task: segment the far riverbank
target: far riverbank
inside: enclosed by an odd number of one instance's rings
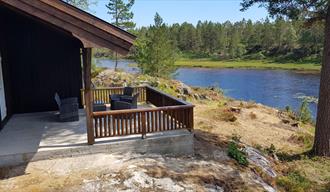
[[[307,73],[319,73],[321,68],[320,64],[313,62],[278,62],[270,60],[217,60],[213,60],[208,58],[202,59],[188,59],[180,59],[176,61],[175,65],[178,67],[187,67],[210,68],[223,68],[246,69],[270,69],[293,70],[302,72]]]

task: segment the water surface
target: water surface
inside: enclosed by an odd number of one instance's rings
[[[299,108],[304,97],[318,97],[319,85],[319,74],[314,74],[298,73],[298,72],[283,70],[263,70],[241,69],[219,69],[197,68],[179,68],[177,77],[175,78],[189,85],[194,86],[206,87],[211,86],[217,86],[224,90],[225,95],[237,99],[249,101],[255,101],[262,104],[278,108],[285,108],[286,106],[290,106],[297,110]],[[315,117],[316,112],[316,103],[310,103],[310,109]]]
[[[203,87],[216,86],[224,90],[225,95],[239,100],[252,101],[273,107],[282,109],[288,106],[292,107],[296,112],[298,110],[304,97],[312,97],[317,98],[319,89],[319,74],[314,74],[298,73],[298,72],[283,70],[264,70],[242,69],[221,69],[199,68],[179,68],[176,73],[175,79],[179,80],[190,86],[198,86]],[[119,60],[118,68],[131,73],[138,73],[139,71],[133,61],[125,60]],[[106,59],[97,59],[97,65],[113,69],[115,65],[114,61]],[[316,103],[310,103],[310,108],[315,118],[317,106]]]

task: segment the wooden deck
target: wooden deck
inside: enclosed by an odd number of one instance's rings
[[[75,122],[60,122],[55,114],[58,112],[48,112],[21,114],[15,114],[8,122],[0,133],[0,167],[4,166],[17,165],[45,159],[69,157],[92,154],[99,153],[140,153],[177,154],[188,154],[192,153],[193,147],[193,135],[185,129],[153,133],[148,133],[146,139],[141,139],[140,135],[133,135],[99,138],[94,145],[87,145],[86,141],[87,139],[86,114],[83,109],[79,111],[80,120]],[[149,107],[144,105],[138,107]]]
[[[176,130],[181,129],[193,130],[193,110],[194,106],[191,104],[176,98],[149,86],[143,86],[139,87],[135,87],[134,93],[140,93],[137,101],[148,104],[154,107],[123,110],[96,112],[92,112],[91,118],[92,118],[93,139],[119,136],[136,135],[140,134],[144,139],[147,133],[151,133]],[[108,88],[92,89],[92,101],[100,101],[107,104],[110,104],[109,94],[122,94],[124,89],[123,87],[116,87],[112,88]],[[84,94],[82,90],[82,97]]]

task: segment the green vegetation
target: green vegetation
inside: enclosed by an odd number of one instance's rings
[[[265,152],[268,154],[272,155],[276,153],[276,147],[273,145],[275,144],[271,144],[269,147],[265,148]]]
[[[228,145],[228,155],[232,158],[236,160],[240,165],[246,166],[248,165],[248,161],[245,153],[240,149],[239,150],[238,144],[233,141],[231,141]]]
[[[95,0],[63,0],[63,1],[79,8],[86,11],[90,10],[90,5],[94,4],[94,5],[98,2]]]
[[[92,78],[94,78],[100,74],[103,70],[106,70],[104,68],[100,67],[97,66],[95,62],[95,58],[94,60],[93,58],[91,68],[91,72]]]
[[[290,139],[291,141],[300,145],[303,147],[304,151],[307,151],[312,149],[314,137],[310,133],[304,132],[297,132],[297,133],[291,136]]]
[[[308,123],[312,122],[312,117],[311,112],[309,108],[309,104],[307,100],[305,99],[304,99],[301,105],[298,115],[298,119],[303,123]]]
[[[138,64],[139,68],[141,69],[142,73],[147,74],[154,76],[161,77],[168,77],[175,71],[174,64],[176,56],[176,51],[175,47],[173,43],[170,39],[170,35],[162,19],[157,12],[154,19],[155,24],[145,33],[143,37],[140,37],[136,44],[135,55],[135,59]]]
[[[311,185],[310,181],[303,176],[297,171],[294,171],[289,173],[285,176],[281,176],[277,178],[276,183],[279,187],[283,188],[285,191],[290,192],[304,192],[308,190],[311,186]]]
[[[109,2],[106,6],[108,9],[108,13],[111,17],[112,18],[112,22],[111,23],[122,29],[129,30],[127,29],[132,29],[134,28],[136,24],[132,21],[134,15],[131,9],[135,2],[135,0],[128,0],[128,2],[126,3],[122,0],[109,0]]]
[[[114,56],[113,50],[112,52],[111,50],[104,48],[93,48],[93,56],[94,58],[103,59],[115,59]]]
[[[181,24],[166,25],[165,28],[170,34],[169,38],[175,45],[182,56],[188,59],[188,62],[180,61],[179,64],[189,63],[184,65],[199,65],[209,67],[217,65],[213,63],[209,64],[205,63],[201,64],[190,64],[193,59],[207,58],[210,60],[220,60],[243,59],[250,60],[275,59],[274,65],[269,68],[276,68],[276,65],[283,66],[281,63],[285,62],[289,63],[283,67],[291,69],[297,67],[290,64],[292,62],[308,60],[314,60],[317,64],[321,63],[324,35],[324,24],[321,22],[316,22],[307,29],[304,25],[304,21],[297,20],[293,21],[284,19],[280,17],[271,22],[268,18],[262,21],[253,22],[250,20],[244,20],[233,23],[229,21],[222,23],[217,23],[209,21],[200,21],[195,25],[185,22]],[[150,30],[150,27],[142,27],[134,31],[138,37],[142,37],[146,32]],[[256,67],[256,62],[244,67]],[[219,68],[226,62],[220,62]],[[306,68],[314,67],[306,64]],[[319,65],[316,69],[319,70]]]
[[[321,65],[317,63],[310,62],[294,62],[280,63],[275,61],[269,60],[227,60],[219,61],[221,60],[203,59],[181,59],[177,61],[176,61],[175,65],[179,67],[194,67],[217,68],[242,68],[265,69],[273,69],[296,70],[319,71],[321,67]]]
[[[134,16],[133,12],[131,10],[132,6],[133,6],[135,1],[134,0],[130,0],[126,3],[122,0],[109,0],[109,2],[106,6],[108,9],[108,14],[111,16],[112,20],[112,24],[122,29],[126,30],[133,29],[136,25],[132,20]],[[115,70],[117,70],[118,62],[118,54],[116,51],[115,56]]]

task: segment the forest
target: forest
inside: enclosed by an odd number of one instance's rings
[[[280,61],[291,61],[304,60],[313,61],[319,63],[322,57],[324,38],[324,23],[320,22],[309,25],[302,21],[292,21],[279,17],[275,19],[267,18],[261,21],[254,22],[244,19],[238,22],[233,22],[227,21],[223,23],[208,21],[200,21],[195,25],[185,22],[181,24],[165,25],[165,30],[173,45],[178,51],[180,57],[195,58],[211,58],[216,60],[239,59],[262,59],[271,58]],[[132,30],[139,38],[144,38],[151,29],[151,27],[143,27]]]

